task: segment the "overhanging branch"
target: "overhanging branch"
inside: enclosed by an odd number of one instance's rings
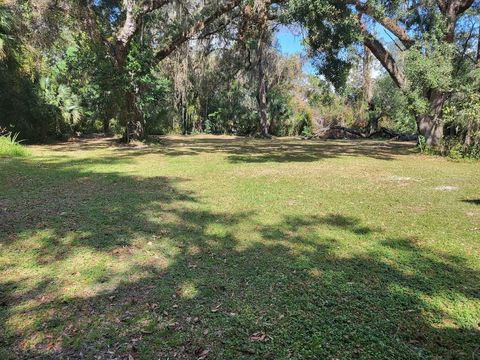
[[[359,1],[355,1],[354,4],[357,11],[363,14],[367,15],[372,18],[388,30],[398,38],[403,44],[407,48],[411,47],[414,43],[414,40],[409,36],[407,32],[396,20],[383,15],[381,11],[375,8],[369,3],[363,3]]]
[[[364,37],[364,44],[372,53],[382,65],[389,74],[394,82],[400,89],[404,89],[406,84],[405,76],[402,71],[397,64],[395,60],[388,50],[383,46],[384,45],[365,29],[362,30]]]
[[[168,45],[158,51],[155,55],[155,59],[159,61],[163,60],[179,47],[180,45],[193,38],[194,36],[202,31],[209,25],[214,21],[226,13],[232,10],[240,4],[242,0],[230,0],[217,7],[212,13],[208,15],[204,18],[199,19],[195,21],[186,29],[180,33],[173,37],[173,38]]]

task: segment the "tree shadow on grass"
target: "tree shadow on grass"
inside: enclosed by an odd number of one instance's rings
[[[157,177],[143,178],[86,171],[80,161],[74,166],[58,163],[39,167],[25,160],[1,165],[13,177],[20,176],[15,193],[8,192],[0,198],[8,210],[8,220],[2,217],[0,242],[2,247],[0,313],[0,354],[2,358],[128,358],[128,354],[137,359],[170,358],[273,358],[363,358],[404,359],[436,357],[449,358],[474,358],[479,335],[472,309],[457,313],[450,310],[459,304],[467,308],[480,298],[478,287],[480,275],[466,265],[465,260],[424,249],[412,238],[388,238],[375,242],[361,252],[351,249],[343,237],[348,234],[358,239],[374,234],[381,238],[381,231],[365,225],[358,219],[340,214],[305,217],[285,216],[273,224],[256,223],[255,214],[213,212],[205,209],[196,194],[182,189],[185,179]],[[466,323],[462,316],[474,317]]]
[[[463,202],[474,205],[480,205],[480,199],[466,199],[462,200]]]
[[[356,140],[304,140],[288,138],[278,138],[271,140],[267,140],[233,137],[229,138],[199,137],[161,137],[146,146],[130,145],[121,145],[112,138],[100,139],[80,139],[50,146],[49,150],[62,152],[69,151],[111,149],[125,157],[131,157],[148,154],[160,154],[168,156],[190,156],[203,154],[218,153],[226,154],[230,163],[305,162],[310,162],[343,156],[352,157],[369,157],[382,160],[392,160],[399,156],[411,154],[414,147],[413,143],[386,141]]]
[[[363,156],[383,160],[392,160],[397,156],[411,154],[413,146],[409,143],[352,140],[344,141],[332,141],[316,140],[308,141],[296,139],[288,139],[280,138],[272,140],[265,140],[242,138],[222,139],[208,138],[176,139],[162,138],[160,150],[155,147],[141,151],[159,151],[167,155],[176,156],[206,153],[224,153],[228,155],[228,160],[233,163],[301,162],[310,162],[343,156]]]

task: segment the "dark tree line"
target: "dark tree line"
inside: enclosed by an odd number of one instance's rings
[[[479,56],[480,50],[479,2],[474,0],[428,0],[422,1],[254,0],[193,1],[143,0],[62,1],[36,0],[32,1],[11,1],[0,7],[0,64],[2,71],[0,82],[2,118],[0,126],[30,139],[88,131],[121,132],[125,141],[144,138],[148,133],[200,132],[272,135],[309,134],[324,126],[339,125],[352,127],[366,134],[376,133],[382,121],[393,121],[393,128],[409,130],[413,121],[426,146],[440,147],[450,138],[456,138],[467,152],[479,146]],[[301,72],[304,60],[283,55],[276,45],[276,30],[285,25],[307,33],[306,44],[320,76],[316,79]]]

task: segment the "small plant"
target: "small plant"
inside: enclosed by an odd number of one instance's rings
[[[447,154],[451,159],[460,159],[464,157],[465,157],[465,155],[462,150],[462,144],[458,143],[456,143],[448,147]]]
[[[304,127],[302,131],[301,136],[304,137],[308,138],[314,135],[312,128],[312,127],[307,125],[307,126]]]
[[[418,143],[417,145],[420,151],[420,152],[424,153],[427,152],[428,145],[426,144],[426,140],[424,136],[423,135],[419,135],[418,138]]]
[[[30,151],[24,146],[20,142],[22,141],[17,141],[18,133],[14,134],[11,132],[5,133],[7,134],[0,135],[0,156],[15,157],[13,156],[20,157],[30,156]]]
[[[417,146],[421,153],[428,155],[440,155],[444,156],[448,155],[445,152],[446,146],[444,140],[442,143],[438,148],[432,146],[428,144],[427,143],[426,139],[423,135],[419,135],[418,138]]]

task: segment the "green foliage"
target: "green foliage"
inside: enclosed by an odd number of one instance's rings
[[[31,152],[17,140],[18,136],[18,133],[14,134],[10,132],[0,136],[0,156],[13,157],[23,157],[30,156]]]
[[[417,131],[417,126],[415,118],[411,109],[409,100],[405,94],[396,86],[388,75],[383,75],[381,78],[377,79],[374,94],[373,102],[375,106],[375,113],[371,116],[379,117],[392,126],[389,126],[399,133],[413,134]]]
[[[419,116],[428,114],[431,111],[429,99],[424,95],[433,92],[450,92],[454,84],[454,74],[453,59],[454,49],[452,45],[442,42],[430,37],[425,40],[420,42],[414,47],[407,52],[405,63],[407,78],[411,79],[408,83],[408,95],[411,109]]]
[[[359,31],[357,29],[357,21],[356,16],[352,13],[350,5],[346,2],[334,0],[330,1],[314,0],[315,1],[303,0],[294,0],[288,2],[288,13],[285,20],[287,22],[300,22],[307,30],[307,41],[312,54],[316,60],[316,65],[320,74],[322,74],[334,85],[336,89],[340,90],[345,86],[349,72],[351,68],[351,62],[348,58],[348,53],[345,49],[360,39]]]
[[[15,60],[9,59],[3,65],[7,65],[10,71],[0,71],[0,126],[6,128],[11,132],[20,133],[23,138],[29,141],[42,141],[52,134],[55,124],[54,120],[58,114],[57,108],[45,103],[43,99],[39,95],[38,84],[34,83],[26,74],[22,73]]]
[[[274,90],[269,93],[268,100],[268,111],[272,122],[273,134],[279,136],[286,136],[297,135],[301,132],[300,127],[304,127],[300,123],[302,120],[298,118],[301,113],[298,110],[294,111],[291,101],[291,95],[284,91]]]
[[[473,64],[470,62],[464,65],[456,80],[456,85],[444,108],[443,114],[446,126],[449,131],[444,148],[445,153],[451,155],[474,158],[480,158],[480,66]]]
[[[209,99],[207,107],[208,113],[206,118],[203,122],[203,130],[208,133],[215,134],[227,134],[248,135],[252,134],[257,130],[259,121],[254,94],[247,83],[234,79],[228,83],[226,88],[214,92],[213,96]]]
[[[417,146],[421,153],[432,155],[435,155],[439,153],[433,148],[427,144],[427,140],[426,139],[423,135],[419,135],[418,137]]]
[[[0,4],[0,61],[6,59],[9,53],[13,50],[12,47],[16,45],[14,45],[14,40],[12,35],[13,25],[14,27],[13,15],[9,8],[4,5]]]
[[[91,39],[83,32],[75,32],[71,34],[67,33],[63,36],[68,40],[66,52],[52,55],[50,62],[54,64],[51,68],[49,75],[54,83],[60,84],[69,88],[68,92],[72,95],[71,102],[77,106],[79,118],[72,124],[67,115],[64,128],[70,133],[74,131],[79,132],[99,132],[110,129],[109,124],[113,118],[118,117],[120,111],[121,75],[115,72],[114,65],[105,48]],[[64,44],[59,44],[60,48]]]
[[[0,7],[0,125],[30,141],[41,141],[53,136],[67,137],[73,134],[99,132],[124,134],[127,123],[132,119],[145,125],[146,134],[198,133],[252,135],[259,131],[258,87],[260,62],[264,67],[270,129],[271,135],[286,136],[315,133],[317,127],[340,125],[365,129],[366,119],[382,117],[383,124],[402,132],[416,131],[414,118],[432,112],[430,93],[439,92],[445,95],[445,120],[457,137],[477,139],[477,127],[470,108],[462,107],[462,101],[471,103],[476,101],[462,84],[469,83],[470,64],[467,58],[472,56],[472,38],[476,13],[472,11],[473,30],[469,32],[465,22],[460,19],[455,43],[447,44],[445,40],[446,20],[438,8],[427,2],[419,4],[419,13],[406,12],[400,2],[377,0],[367,3],[376,11],[363,18],[365,28],[375,36],[374,17],[388,16],[400,21],[416,44],[401,51],[389,50],[408,79],[402,93],[382,77],[378,80],[374,110],[365,100],[358,55],[363,39],[359,26],[358,8],[339,0],[293,0],[271,9],[280,12],[283,23],[300,25],[308,32],[305,42],[322,78],[314,81],[303,74],[300,56],[284,56],[275,43],[272,22],[268,20],[265,34],[260,37],[255,17],[242,12],[219,27],[220,20],[208,24],[202,35],[194,41],[179,44],[175,53],[158,63],[155,53],[210,11],[211,7],[202,8],[190,18],[180,15],[197,7],[190,3],[175,15],[161,9],[144,13],[141,7],[136,7],[133,16],[139,16],[136,30],[124,50],[115,39],[118,28],[126,18],[126,11],[118,1],[90,2],[91,8],[71,2],[69,10],[59,5],[38,7],[29,2],[13,2]],[[476,152],[475,140],[466,147]],[[236,31],[241,36],[231,38]],[[260,44],[266,48],[259,53]]]
[[[58,136],[67,133],[71,133],[74,128],[81,120],[83,110],[81,106],[80,99],[78,95],[74,93],[68,85],[56,83],[56,79],[52,79],[47,77],[42,77],[40,80],[40,87],[45,103],[53,106],[59,110],[59,117],[56,118],[56,132]],[[68,127],[70,131],[66,130],[65,126]]]
[[[38,85],[35,81],[37,71],[29,67],[32,58],[36,55],[33,49],[25,47],[23,41],[17,34],[18,29],[21,25],[21,18],[8,7],[0,5],[0,37],[1,41],[0,72],[0,127],[4,128],[13,133],[20,133],[22,137],[30,141],[43,140],[48,136],[49,129],[53,122],[51,117],[56,111],[45,103],[38,93]]]

